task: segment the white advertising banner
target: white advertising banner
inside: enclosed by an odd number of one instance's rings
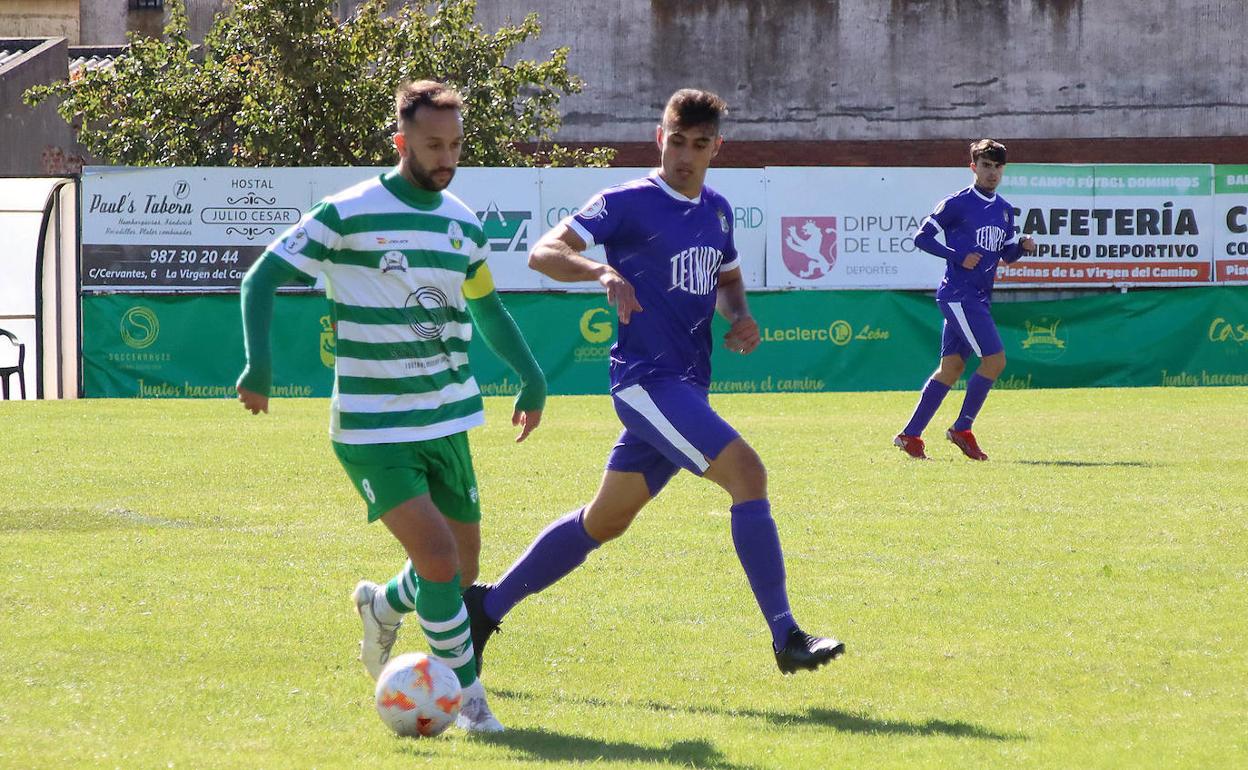
[[[154,290],[236,290],[244,273],[268,244],[322,198],[386,171],[389,167],[285,168],[158,168],[88,167],[83,175],[83,291]],[[538,170],[460,168],[450,189],[474,210],[482,220],[491,250],[490,265],[498,286],[505,289],[540,288],[539,277],[525,265],[538,211]]]
[[[726,198],[734,212],[734,240],[742,262],[743,278],[749,288],[764,287],[765,263],[764,213],[765,200],[764,173],[762,169],[722,169],[710,168],[705,183]],[[646,176],[652,170],[647,168],[608,168],[602,169],[557,168],[541,170],[541,188],[542,232],[548,230],[575,212],[595,194],[605,188]],[[569,290],[592,290],[600,288],[593,282],[569,284],[544,279],[543,287]],[[599,246],[588,251],[587,256],[605,262],[604,250]]]
[[[887,168],[770,167],[766,169],[766,285],[772,287],[883,289],[935,289],[944,274],[945,262],[914,247],[913,236],[922,221],[941,199],[971,183],[971,173],[965,169]]]
[[[999,190],[1016,209],[1016,225],[1037,242],[1038,254],[998,268],[997,284],[1117,286],[1141,284],[1201,284],[1212,280],[1215,223],[1211,165],[1094,165],[1009,164]]]
[[[1215,169],[1215,268],[1216,281],[1226,283],[1248,283],[1248,165],[1215,166]]]

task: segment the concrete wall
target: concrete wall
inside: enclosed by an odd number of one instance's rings
[[[25,106],[21,96],[28,87],[66,79],[68,48],[66,39],[59,38],[46,41],[0,68],[0,176],[21,176],[72,173],[79,171],[83,161],[81,148],[77,144],[69,126],[57,113],[55,103],[45,102],[36,108]]]
[[[699,86],[718,91],[733,107],[728,135],[737,140],[904,140],[991,135],[1025,138],[1248,135],[1248,92],[1243,85],[1248,63],[1248,4],[1241,0],[741,0],[619,0],[610,4],[583,0],[480,0],[478,18],[488,29],[536,10],[544,23],[543,37],[523,52],[530,57],[560,45],[572,46],[571,67],[589,83],[583,94],[565,100],[564,140],[627,141],[647,137],[666,96],[680,86]]]
[[[131,9],[129,0],[79,0],[81,17],[81,45],[118,45],[126,43],[126,34],[132,32],[149,36],[160,36],[168,20],[168,10]],[[192,40],[201,41],[209,29],[215,16],[226,4],[223,0],[186,0],[188,20]]]
[[[64,37],[73,45],[78,41],[79,33],[78,0],[0,0],[0,37],[25,38]]]

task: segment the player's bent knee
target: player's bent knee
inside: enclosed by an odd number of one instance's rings
[[[742,439],[737,439],[722,451],[711,463],[704,476],[722,487],[736,500],[760,499],[766,496],[767,474],[761,459],[755,450]]]
[[[623,509],[596,508],[591,505],[586,511],[583,520],[583,525],[587,534],[597,542],[602,543],[618,538],[629,528],[638,511]]]

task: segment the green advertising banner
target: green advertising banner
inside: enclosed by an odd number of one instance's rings
[[[1227,286],[1106,294],[1052,302],[997,302],[993,309],[1009,363],[998,387],[1019,388],[1129,386],[1248,385],[1248,287]],[[719,318],[715,324],[715,393],[902,390],[918,389],[937,364],[942,317],[928,294],[901,292],[790,291],[751,294],[751,304],[764,341],[749,357],[729,352],[718,344],[728,326]],[[234,397],[233,386],[243,362],[238,295],[180,296],[113,294],[83,297],[83,365],[86,397]],[[547,374],[552,394],[596,394],[608,391],[608,352],[615,338],[615,315],[601,294],[514,293],[504,298]],[[277,298],[274,324],[275,396],[329,396],[332,386],[334,336],[325,299],[318,295],[282,295]],[[515,393],[516,379],[477,337],[469,350],[474,372],[486,396]]]
[[[244,361],[239,295],[193,295],[109,294],[82,298],[84,396],[91,397],[236,397],[234,386]],[[280,295],[276,298],[274,326],[274,396],[329,396],[332,388],[334,336],[324,295]]]

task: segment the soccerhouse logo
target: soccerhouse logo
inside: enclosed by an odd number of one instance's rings
[[[1021,344],[1022,349],[1028,351],[1035,360],[1054,360],[1065,354],[1067,346],[1067,340],[1060,329],[1061,318],[1042,317],[1035,322],[1029,319],[1024,321],[1024,327],[1027,333]]]
[[[601,361],[609,358],[610,347],[609,342],[614,334],[614,329],[611,319],[611,312],[608,308],[596,307],[585,311],[581,316],[579,322],[580,335],[586,344],[579,345],[574,351],[574,357],[576,361]]]
[[[320,317],[319,322],[321,327],[319,351],[321,361],[326,368],[334,368],[336,359],[336,335],[332,320],[328,314]]]
[[[144,306],[135,306],[126,311],[121,320],[120,327],[120,332],[123,342],[128,346],[135,349],[144,349],[153,344],[159,335],[159,323],[158,318],[154,311]]]
[[[484,211],[476,212],[482,224],[486,240],[492,252],[510,252],[527,253],[528,249],[529,224],[532,218],[532,211],[501,211],[496,203],[492,201]]]
[[[446,309],[450,306],[446,295],[435,287],[422,287],[409,294],[405,303],[405,312],[409,320],[409,325],[420,339],[431,340],[440,338],[446,323]]]
[[[829,273],[837,261],[837,217],[811,216],[807,217],[781,217],[781,255],[786,268],[796,277],[811,280],[821,278]]]

